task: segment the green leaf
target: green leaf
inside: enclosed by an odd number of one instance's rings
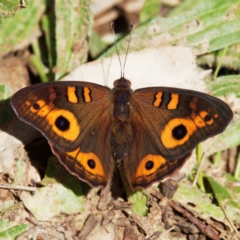
[[[132,192],[128,199],[133,205],[132,204],[132,209],[133,213],[137,214],[141,216],[146,216],[148,212],[148,195],[143,192],[142,190],[139,190],[135,192]]]
[[[139,19],[140,23],[143,23],[148,21],[158,16],[160,8],[160,1],[158,0],[145,0],[143,7],[140,13]]]
[[[194,210],[201,214],[206,214],[213,217],[213,218],[218,219],[220,221],[224,220],[225,217],[222,211],[219,207],[212,204],[210,200],[210,198],[206,197],[206,194],[202,192],[198,189],[191,186],[190,185],[180,184],[175,194],[174,195],[173,200],[183,204],[191,203],[195,206]]]
[[[11,97],[13,93],[11,89],[6,85],[5,86],[1,85],[0,86],[0,100],[5,100],[10,97]]]
[[[234,202],[226,188],[223,187],[212,178],[213,177],[208,176],[206,178],[212,189],[214,197],[215,197],[219,205],[225,208],[226,206],[240,210],[240,208],[236,202]]]
[[[184,12],[188,11],[196,7],[204,1],[202,0],[194,0],[196,1],[189,0],[185,0],[182,2],[177,7],[173,8],[173,10],[169,12],[168,17],[173,17],[183,13]]]
[[[234,172],[234,177],[238,180],[240,181],[240,154],[238,154],[238,156],[236,166]]]
[[[15,116],[14,112],[10,104],[10,102],[9,98],[13,93],[11,89],[6,85],[7,86],[0,86],[0,114],[1,118],[0,119],[0,126],[10,121],[9,120],[14,116]]]
[[[202,1],[194,8],[177,16],[166,18],[156,18],[140,27],[134,31],[134,37],[132,38],[131,49],[133,52],[148,47],[155,47],[168,44],[169,45],[176,45],[189,46],[193,48],[193,52],[197,55],[199,55],[227,47],[240,42],[240,30],[239,26],[240,22],[240,17],[239,13],[240,4],[238,0],[232,0],[228,1],[222,0],[215,0],[211,1]],[[124,38],[118,45],[121,53],[125,51],[127,43]],[[116,51],[113,48],[107,52],[108,57]]]
[[[189,210],[194,212],[200,216],[207,221],[208,221],[213,218],[214,219],[218,221],[223,223],[228,226],[229,224],[227,220],[226,219],[225,215],[220,207],[213,204],[211,198],[206,193],[202,192],[198,189],[186,184],[180,184],[175,194],[174,195],[173,200],[184,206]],[[235,208],[226,208],[226,212],[231,219],[236,222],[240,223],[240,219],[238,215],[239,210]]]
[[[91,1],[85,0],[81,1],[75,0],[66,1],[62,0],[55,5],[56,25],[55,32],[56,30],[56,51],[57,55],[56,64],[56,74],[55,79],[58,79],[65,75],[74,69],[78,66],[86,61],[88,52],[88,44],[87,39],[89,35],[92,24]]]
[[[70,214],[78,213],[84,211],[84,205],[83,188],[84,184],[78,179],[74,176],[69,173],[59,162],[55,157],[50,157],[48,163],[47,169],[45,175],[46,175],[41,183],[45,186],[39,189],[32,195],[26,192],[23,192],[20,197],[23,202],[24,206],[34,215],[37,220],[46,221],[57,215],[60,215],[61,213]],[[44,206],[44,208],[41,207]]]
[[[44,0],[39,1],[30,1],[28,7],[18,12],[14,18],[4,18],[0,19],[0,52],[1,56],[11,51],[15,51],[22,48],[27,45],[31,42],[33,38],[36,38],[39,34],[39,29],[36,27],[42,15],[45,10]]]
[[[49,81],[59,80],[62,77],[67,74],[86,61],[88,54],[88,40],[92,25],[91,2],[86,0],[83,1],[71,0],[67,2],[62,0],[56,3],[55,5],[53,1],[46,1],[48,12],[42,19],[42,28],[45,34],[45,42],[41,38],[39,46],[35,45],[35,52],[41,52],[42,61],[49,69],[47,76]],[[42,81],[46,81],[41,67],[39,54],[36,61]],[[46,51],[43,51],[42,48],[46,48]]]
[[[48,80],[50,81],[54,81],[55,79],[55,71],[53,71],[53,70],[56,65],[57,54],[56,51],[56,19],[54,7],[54,1],[47,1],[46,3],[46,7],[48,10],[46,14],[41,18],[41,25],[44,33],[45,39],[45,41],[44,41],[40,39],[39,41],[39,45],[33,43],[33,47],[35,55],[39,61],[36,62],[41,62],[42,59],[42,61],[49,69],[48,76]],[[41,75],[42,71],[41,67],[39,70],[38,68],[39,75]],[[46,46],[46,51],[41,50],[45,48]]]
[[[20,197],[23,202],[24,206],[31,212],[37,220],[42,221],[47,221],[53,217],[62,213],[67,214],[73,214],[81,212],[84,208],[83,203],[83,196],[76,196],[74,192],[66,187],[59,183],[54,183],[56,184],[51,184],[36,191],[35,191],[33,196],[27,192],[22,192]]]
[[[240,98],[240,75],[226,75],[228,76],[218,77],[216,80],[216,81],[211,82],[211,84],[212,94],[215,96],[222,96],[226,95],[230,93],[235,93],[238,98]]]
[[[216,137],[215,137],[213,142],[212,140],[211,146],[208,146],[208,148],[210,148],[215,151],[209,151],[210,154],[212,154],[218,151],[226,150],[227,149],[231,148],[240,144],[240,133],[239,135],[240,129],[240,121],[238,121],[231,123],[224,131],[224,132],[220,134]]]
[[[0,239],[13,239],[13,238],[18,236],[23,233],[28,229],[29,225],[27,224],[17,224],[8,220],[0,220]]]
[[[228,48],[224,57],[222,60],[221,66],[222,66],[226,67],[230,69],[231,73],[234,72],[238,73],[238,69],[240,68],[240,44],[238,43],[239,44],[235,44],[229,47]],[[198,63],[199,64],[203,65],[207,64],[211,66],[212,65],[216,65],[218,62],[218,58],[221,53],[221,51],[218,51],[218,52],[213,55],[214,54],[207,54],[202,56],[197,59]],[[228,70],[224,71],[227,72],[227,71]]]
[[[107,45],[106,43],[102,41],[102,40],[96,31],[93,30],[93,32],[90,38],[89,49],[90,54],[93,59],[94,59],[98,56],[106,49]]]
[[[1,0],[0,3],[0,17],[13,17],[16,13],[16,12],[22,8],[26,8],[28,3],[28,0],[23,1],[19,0]]]

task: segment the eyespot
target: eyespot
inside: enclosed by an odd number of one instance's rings
[[[90,173],[94,175],[98,175],[104,177],[105,175],[103,167],[100,160],[97,155],[96,155],[92,152],[87,153],[81,152],[80,153],[80,148],[79,148],[72,152],[66,152],[66,154],[75,159],[81,165]]]
[[[46,103],[45,101],[40,99],[41,100],[38,100],[32,104],[31,102],[27,101],[26,100],[25,104],[29,109],[31,113],[33,113],[42,114],[42,110],[44,107],[44,109],[48,108],[49,110],[50,106],[48,107],[47,108]]]
[[[214,119],[213,118],[209,113],[205,111],[201,111],[199,114],[200,116],[206,124],[211,125],[214,123]],[[217,114],[214,114],[214,118],[215,116]]]
[[[157,155],[149,154],[147,155],[141,159],[140,163],[137,169],[135,174],[135,178],[140,178],[144,176],[148,176],[152,174],[155,174],[161,166],[165,165],[167,160],[163,157],[161,155]]]
[[[62,116],[61,116],[57,117],[57,118],[55,122],[56,127],[60,130],[62,131],[66,131],[70,128],[70,124],[69,120]]]
[[[93,159],[89,159],[87,162],[88,166],[92,169],[94,169],[96,166],[96,164],[94,160]]]
[[[185,137],[187,133],[187,131],[186,127],[182,124],[179,125],[174,128],[173,128],[172,132],[172,136],[176,139],[179,140]]]
[[[163,129],[160,134],[160,138],[165,148],[174,148],[183,144],[187,141],[188,141],[189,137],[195,133],[197,129],[197,127],[201,126],[201,122],[197,124],[196,119],[192,119],[188,117],[184,118],[176,118],[172,119],[167,123]]]
[[[40,105],[38,103],[34,103],[32,106],[35,110],[39,110],[40,109]]]
[[[205,122],[208,122],[212,120],[212,118],[209,114],[205,116],[204,119]]]
[[[150,160],[146,162],[145,166],[146,170],[151,170],[154,166],[154,164],[152,160]]]

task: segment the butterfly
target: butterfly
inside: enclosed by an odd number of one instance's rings
[[[22,89],[13,95],[11,102],[13,108],[19,118],[39,130],[48,141],[54,154],[56,155],[60,162],[69,172],[93,187],[104,187],[111,181],[116,167],[116,161],[122,161],[127,180],[132,190],[149,187],[153,183],[161,180],[177,171],[187,160],[198,143],[214,135],[221,133],[232,119],[233,113],[228,105],[215,97],[200,92],[176,88],[160,87],[153,87],[140,89],[133,91],[131,87],[131,82],[123,77],[115,81],[113,89],[93,83],[77,81],[55,82],[37,84]]]

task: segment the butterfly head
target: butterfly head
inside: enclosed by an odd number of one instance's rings
[[[123,77],[122,77],[119,79],[115,80],[113,84],[114,86],[114,88],[126,88],[130,89],[131,87],[131,82]]]

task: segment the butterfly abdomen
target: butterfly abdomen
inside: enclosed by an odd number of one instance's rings
[[[133,134],[132,133],[132,127],[128,122],[124,121],[115,121],[113,124],[112,130],[111,133],[111,144],[113,156],[114,156],[116,160],[122,160],[127,154],[128,156],[129,149],[131,145],[132,141]]]
[[[130,122],[131,113],[130,108],[132,104],[132,91],[129,84],[128,80],[122,79],[116,81],[114,85],[115,87],[112,92],[113,110],[113,122],[111,132],[111,145],[113,154],[116,160],[120,160],[124,158],[128,154],[132,141],[133,133],[132,126]]]

